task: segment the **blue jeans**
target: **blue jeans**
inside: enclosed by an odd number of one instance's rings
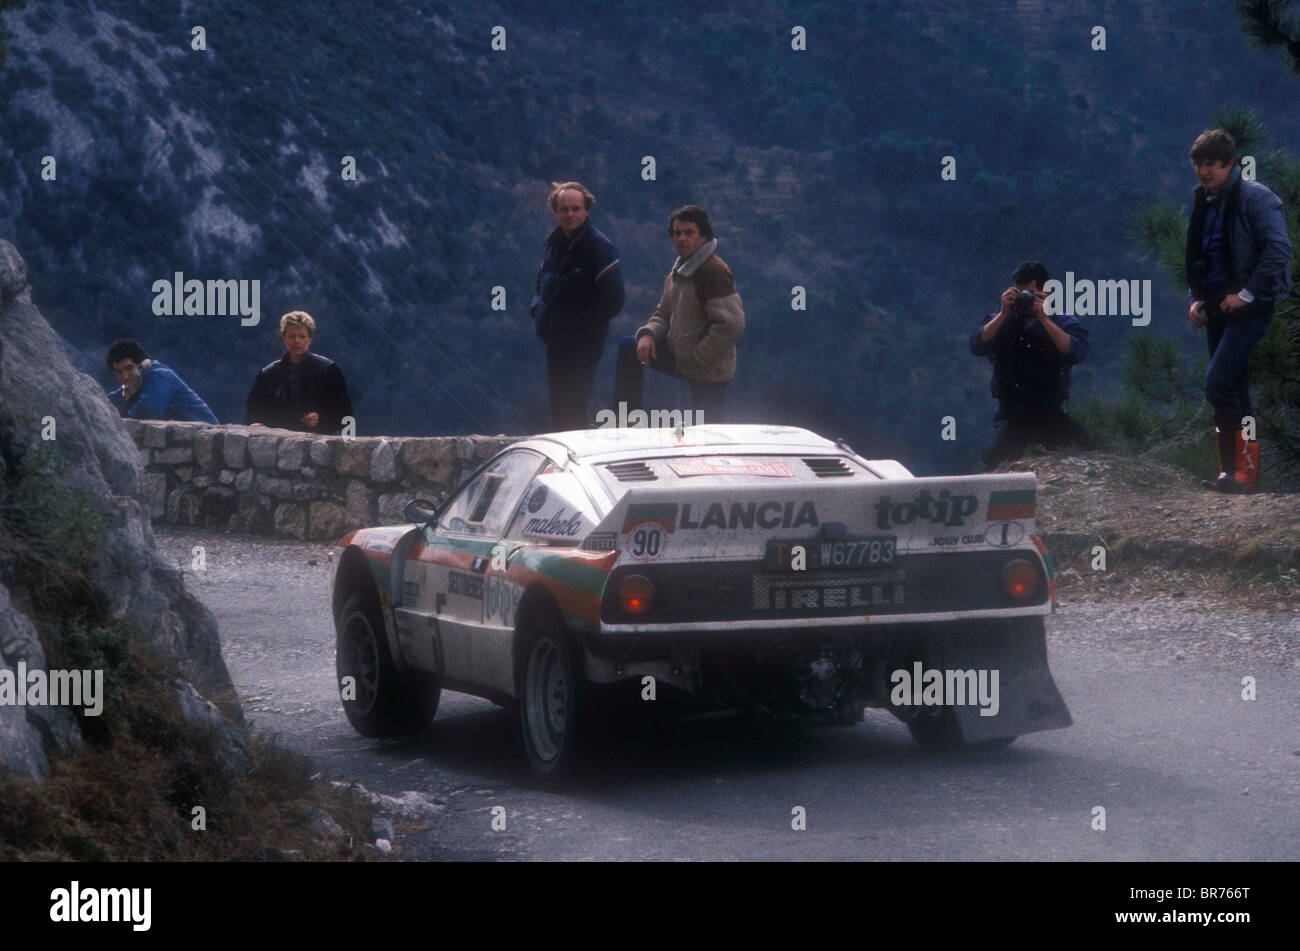
[[[626,336],[620,340],[617,351],[615,394],[615,412],[619,403],[626,403],[628,413],[638,409],[644,409],[644,368],[636,357],[636,340],[634,336]],[[693,407],[706,423],[718,423],[723,421],[727,383],[704,383],[688,380],[691,388]],[[675,359],[666,344],[657,344],[648,368],[678,379],[686,379],[677,367]]]
[[[1216,300],[1205,301],[1207,340],[1211,359],[1206,376],[1206,397],[1213,407],[1216,425],[1223,431],[1241,428],[1243,416],[1254,415],[1249,389],[1248,361],[1251,353],[1268,329],[1274,310],[1274,302],[1256,300],[1230,315],[1221,311]]]

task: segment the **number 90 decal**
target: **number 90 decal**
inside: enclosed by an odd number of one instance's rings
[[[624,535],[624,548],[628,555],[639,561],[649,561],[660,557],[664,552],[668,543],[668,535],[660,524],[652,522],[646,522],[638,525]]]

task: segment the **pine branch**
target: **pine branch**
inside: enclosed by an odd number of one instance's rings
[[[1238,0],[1236,6],[1240,27],[1258,48],[1265,50],[1281,47],[1285,49],[1287,56],[1287,68],[1293,75],[1300,76],[1300,30],[1289,14],[1290,0]]]

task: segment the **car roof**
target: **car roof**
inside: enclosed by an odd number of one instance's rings
[[[511,448],[533,448],[553,456],[570,456],[589,463],[647,456],[678,456],[717,453],[789,453],[808,452],[852,455],[852,451],[803,428],[771,425],[715,424],[685,427],[679,431],[672,428],[622,428],[614,427],[543,434],[515,443]]]

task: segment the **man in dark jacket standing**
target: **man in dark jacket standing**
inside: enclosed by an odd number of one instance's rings
[[[339,367],[327,358],[309,352],[315,329],[314,319],[303,311],[292,311],[281,318],[281,334],[286,350],[282,357],[259,371],[246,402],[248,424],[332,435],[344,427],[344,417],[352,418],[353,412],[345,380]]]
[[[972,355],[988,357],[993,364],[992,391],[1000,406],[994,420],[1001,426],[997,437],[982,459],[986,470],[992,470],[1003,462],[1019,459],[1030,444],[1041,444],[1050,449],[1073,445],[1088,451],[1096,447],[1088,431],[1064,412],[1063,405],[1068,399],[1071,367],[1085,359],[1090,348],[1087,330],[1071,315],[1049,315],[1045,313],[1043,288],[1050,276],[1041,262],[1025,262],[1013,274],[1013,286],[1002,293],[1000,312],[989,314],[969,342]]]
[[[607,335],[609,321],[621,311],[625,298],[619,255],[608,238],[589,222],[589,212],[595,200],[591,192],[578,182],[554,183],[547,200],[559,224],[547,239],[531,311],[537,335],[547,344],[547,369],[552,425],[555,431],[586,429],[589,420],[587,408],[597,368]]]
[[[1281,200],[1263,184],[1243,178],[1236,163],[1235,140],[1221,129],[1203,131],[1193,144],[1189,154],[1200,184],[1195,192],[1193,210],[1188,230],[1185,262],[1189,289],[1189,318],[1195,327],[1206,326],[1210,361],[1206,378],[1206,397],[1214,409],[1220,472],[1217,480],[1203,483],[1226,494],[1254,491],[1259,461],[1258,442],[1243,438],[1243,419],[1255,415],[1249,393],[1248,363],[1251,352],[1268,329],[1276,301],[1289,297],[1292,250]]]

